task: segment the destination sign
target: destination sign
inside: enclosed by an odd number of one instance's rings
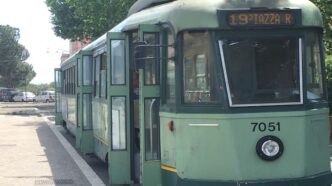
[[[233,27],[242,26],[291,26],[295,24],[295,16],[294,12],[286,11],[272,11],[256,12],[248,11],[246,12],[233,12],[228,14],[227,19],[229,26],[235,26]]]

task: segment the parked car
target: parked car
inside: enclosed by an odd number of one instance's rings
[[[19,92],[15,90],[11,90],[6,92],[5,92],[3,96],[2,97],[3,101],[8,102],[12,102],[15,100],[12,98],[15,98],[13,97],[19,94]]]
[[[0,90],[0,101],[4,101],[9,100],[7,96],[8,96],[8,92],[13,91],[17,91],[13,88],[3,88],[1,89]]]
[[[35,96],[36,98],[35,94],[34,94],[30,92],[21,92],[19,93],[15,96],[13,98],[14,101],[21,101],[23,102],[34,101],[32,102],[36,101]]]
[[[53,91],[43,91],[41,92],[37,95],[35,99],[36,99],[37,102],[54,102],[55,100],[55,92]]]

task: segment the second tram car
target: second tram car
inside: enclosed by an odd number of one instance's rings
[[[127,18],[118,25],[62,63],[60,68],[56,70],[56,87],[57,124],[64,124],[76,138],[76,146],[84,153],[93,153],[108,164],[111,185],[122,184],[141,184],[145,186],[220,186],[224,185],[323,186],[331,185],[327,96],[324,69],[324,60],[322,46],[322,19],[318,8],[306,0],[285,0],[281,1],[241,0],[138,0],[131,8]]]

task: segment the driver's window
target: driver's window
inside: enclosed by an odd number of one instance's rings
[[[307,82],[307,99],[312,100],[320,99],[323,98],[323,83],[321,61],[321,53],[319,39],[318,35],[314,33],[309,33],[307,39],[306,49],[307,59],[307,68],[306,66],[307,71],[306,75],[308,76],[306,78]]]

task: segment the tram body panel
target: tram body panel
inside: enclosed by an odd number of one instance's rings
[[[251,180],[264,180],[283,179],[312,176],[317,174],[329,172],[331,167],[325,162],[329,161],[329,150],[325,148],[328,144],[328,129],[327,108],[319,111],[309,111],[286,113],[263,113],[245,114],[219,115],[200,115],[199,119],[196,115],[178,115],[173,117],[174,127],[174,132],[170,131],[167,125],[171,118],[161,116],[161,124],[162,164],[168,166],[176,168],[176,173],[181,179],[215,180],[221,180],[225,181],[236,180],[242,181]],[[280,158],[271,162],[260,159],[256,152],[256,143],[262,136],[273,135],[281,139],[284,146],[284,152]],[[280,132],[277,125],[274,125],[276,131],[270,132],[269,123],[280,124]],[[258,123],[254,133],[252,123]]]
[[[63,119],[66,123],[66,127],[72,135],[76,136],[77,121],[76,120],[76,97],[71,95],[62,95],[62,113]]]
[[[108,131],[109,124],[108,111],[108,106],[106,102],[98,100],[99,101],[92,101],[92,108],[93,112],[92,113],[93,129],[95,154],[102,160],[105,161],[106,156],[108,151],[109,142]]]

